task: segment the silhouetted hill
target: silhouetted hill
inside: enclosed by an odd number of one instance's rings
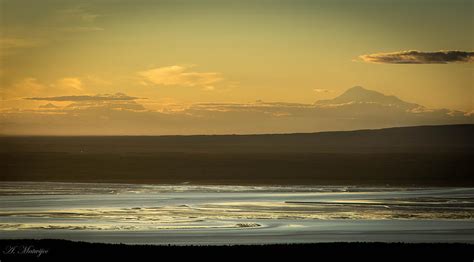
[[[187,182],[205,184],[324,184],[405,185],[474,186],[472,158],[474,160],[474,125],[453,125],[392,128],[387,129],[299,134],[257,135],[181,136],[137,137],[0,137],[0,181],[49,181],[94,182],[158,183],[178,183]]]
[[[157,152],[178,152],[189,153],[194,152],[211,153],[215,152],[242,153],[308,152],[319,153],[336,152],[347,153],[380,152],[447,151],[472,150],[474,146],[474,125],[447,125],[445,126],[427,126],[407,127],[367,130],[288,134],[248,135],[208,135],[186,136],[103,136],[59,137],[0,137],[0,152],[53,152],[76,153],[134,153]]]

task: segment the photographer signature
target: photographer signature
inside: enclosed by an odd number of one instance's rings
[[[49,250],[47,249],[41,248],[37,248],[32,245],[24,245],[20,246],[6,246],[4,250],[3,249],[3,254],[8,255],[32,255],[38,257],[48,254]]]

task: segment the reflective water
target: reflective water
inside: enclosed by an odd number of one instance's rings
[[[0,238],[55,238],[101,242],[168,244],[229,244],[322,242],[345,241],[426,242],[459,242],[474,243],[474,188],[415,188],[320,186],[242,186],[152,185],[73,183],[0,182]]]

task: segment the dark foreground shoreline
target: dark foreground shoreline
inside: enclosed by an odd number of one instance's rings
[[[175,246],[110,244],[81,242],[62,240],[44,239],[46,240],[0,240],[0,261],[82,261],[89,259],[110,261],[115,260],[133,260],[140,261],[145,258],[155,260],[174,260],[182,258],[201,259],[230,260],[256,258],[272,258],[297,260],[331,261],[342,258],[353,260],[361,258],[372,261],[405,261],[409,260],[426,261],[473,261],[474,255],[474,244],[450,243],[370,243],[366,242],[346,243],[284,244],[253,245],[213,246]]]

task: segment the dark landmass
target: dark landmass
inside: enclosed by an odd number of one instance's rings
[[[134,136],[30,137],[0,137],[0,181],[55,181],[78,182],[159,183],[224,184],[326,184],[395,185],[474,186],[472,159],[474,159],[474,125],[452,125],[448,126],[426,126],[338,132],[328,132],[301,134],[179,136]]]
[[[395,243],[332,243],[298,244],[252,245],[217,246],[167,246],[145,245],[104,244],[98,243],[76,242],[64,240],[0,240],[0,261],[82,261],[99,260],[111,261],[115,260],[124,261],[141,261],[141,259],[162,261],[160,260],[195,259],[217,260],[221,261],[230,260],[234,261],[260,258],[266,261],[272,258],[276,258],[280,261],[296,261],[308,259],[314,261],[335,261],[339,258],[354,260],[371,261],[412,261],[416,259],[422,261],[472,261],[474,245],[470,244],[424,243],[417,244]],[[28,253],[22,252],[25,248],[30,251]],[[13,248],[15,252],[7,252]]]

